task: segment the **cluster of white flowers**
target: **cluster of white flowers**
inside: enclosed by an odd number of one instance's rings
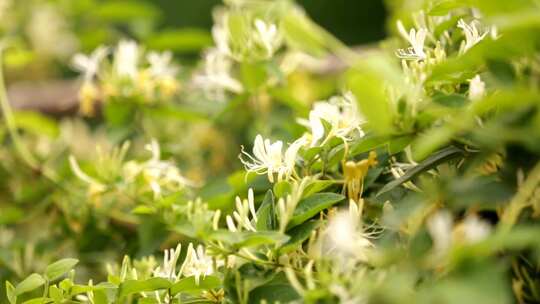
[[[308,120],[298,119],[299,123],[310,129],[310,147],[325,145],[326,141],[334,137],[340,138],[344,140],[349,140],[349,137],[354,130],[358,131],[358,134],[361,138],[364,134],[360,126],[365,122],[359,111],[355,97],[350,91],[341,96],[336,96],[332,97],[327,101],[318,101],[314,103],[313,108],[310,112]],[[330,127],[328,131],[325,127],[325,123]]]
[[[478,21],[474,20],[467,24],[462,18],[458,22],[457,27],[462,29],[464,36],[465,34],[465,39],[460,46],[460,53],[464,53],[466,52],[475,45],[485,38],[486,35],[490,32],[489,30],[482,33],[480,31],[477,27],[477,22]]]
[[[424,45],[426,37],[428,33],[427,29],[421,28],[417,30],[413,27],[408,33],[406,30],[402,22],[398,20],[397,25],[399,33],[408,41],[411,46],[406,49],[399,49],[397,52],[398,57],[405,59],[412,59],[421,60],[426,59],[427,56],[424,50]]]
[[[161,98],[169,98],[178,90],[179,86],[176,76],[180,68],[173,61],[172,52],[147,52],[144,62],[140,59],[145,55],[143,50],[134,40],[121,40],[113,52],[112,62],[106,62],[111,49],[103,46],[99,47],[90,55],[80,54],[73,55],[72,64],[73,68],[81,72],[84,80],[80,93],[81,107],[81,113],[92,116],[95,102],[100,100],[105,101],[110,97],[128,97],[140,95],[144,97],[147,102],[154,102]]]
[[[204,63],[201,69],[193,78],[193,85],[198,88],[202,89],[208,97],[220,101],[224,100],[227,92],[238,94],[243,92],[244,88],[242,84],[239,80],[232,76],[234,72],[233,68],[236,61],[242,60],[242,56],[237,54],[236,47],[232,47],[227,12],[218,10],[214,17],[215,21],[212,31],[212,36],[216,47],[208,49],[205,53],[204,58]],[[254,19],[251,32],[247,36],[247,41],[243,41],[242,47],[253,52],[254,49],[262,49],[264,54],[265,59],[271,58],[281,45],[282,39],[277,27],[275,23],[270,23],[261,19]]]
[[[310,111],[308,120],[300,119],[299,123],[307,127],[310,131],[289,145],[285,151],[283,151],[283,141],[278,141],[272,142],[268,139],[264,139],[260,134],[256,136],[253,146],[253,156],[243,150],[243,146],[240,158],[245,167],[248,172],[253,172],[257,174],[267,174],[270,182],[274,182],[274,175],[277,175],[277,181],[288,179],[295,174],[295,166],[299,150],[305,147],[309,147],[322,146],[329,140],[336,137],[346,141],[350,140],[353,132],[356,131],[358,136],[363,137],[364,133],[361,128],[364,121],[357,107],[357,103],[354,97],[351,93],[346,93],[345,95],[332,97],[329,101],[321,101],[315,102],[312,110]]]
[[[240,231],[243,229],[250,231],[256,231],[256,229],[251,222],[257,223],[258,219],[256,214],[254,200],[254,194],[251,188],[248,191],[248,195],[247,199],[242,200],[240,197],[236,196],[236,209],[231,217],[229,214],[226,218],[226,223],[229,230],[233,232]]]
[[[146,145],[146,149],[153,153],[149,160],[142,162],[132,160],[122,164],[120,173],[124,181],[128,183],[134,183],[141,179],[147,187],[153,193],[154,199],[159,199],[162,195],[164,191],[171,192],[175,192],[181,190],[187,186],[196,186],[193,182],[181,175],[180,171],[172,162],[161,160],[159,144],[153,139],[150,144]],[[90,176],[81,170],[74,156],[71,155],[69,159],[71,168],[75,175],[81,180],[88,184],[90,194],[98,194],[102,192],[107,188],[105,184],[97,179]],[[121,156],[118,161],[122,162],[126,152],[128,145],[123,145]]]
[[[490,235],[492,228],[490,224],[475,215],[468,215],[466,218],[456,225],[454,225],[454,220],[451,213],[445,209],[437,212],[427,219],[427,228],[433,240],[433,250],[435,255],[442,256],[447,253],[453,244],[469,244],[478,242],[483,240]]]
[[[177,272],[176,268],[181,252],[181,243],[174,249],[169,249],[164,251],[164,255],[163,264],[154,269],[153,274],[154,277],[159,277],[168,279],[174,282],[183,277],[189,277],[193,276],[197,285],[200,283],[200,279],[213,274],[216,270],[218,268],[224,265],[223,261],[208,256],[205,249],[202,245],[195,246],[191,243],[189,243],[184,261]]]
[[[262,135],[257,135],[254,142],[253,151],[253,156],[249,154],[242,149],[242,154],[240,158],[245,167],[248,172],[253,172],[257,174],[267,174],[270,182],[274,182],[274,174],[277,174],[277,180],[289,179],[295,172],[295,167],[297,155],[299,150],[306,142],[305,138],[302,137],[294,142],[283,152],[283,142],[278,140],[272,143],[269,139],[263,139]],[[242,158],[243,154],[247,159]]]

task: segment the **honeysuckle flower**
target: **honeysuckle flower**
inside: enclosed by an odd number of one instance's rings
[[[230,55],[231,53],[229,45],[229,31],[227,25],[227,14],[221,10],[217,10],[214,16],[215,22],[213,26],[211,31],[212,35],[217,51],[224,55]]]
[[[173,58],[172,52],[168,51],[162,53],[154,52],[149,52],[147,56],[147,60],[150,65],[149,69],[151,76],[158,78],[174,78],[178,72],[179,69],[177,65],[172,62]]]
[[[481,219],[476,215],[469,215],[463,220],[454,226],[454,221],[451,213],[445,209],[437,212],[428,219],[427,224],[428,231],[433,239],[434,245],[434,252],[438,255],[444,255],[450,248],[453,244],[472,244],[484,240],[491,232],[492,228],[489,223]]]
[[[242,149],[240,159],[248,172],[253,172],[257,174],[267,174],[270,182],[274,182],[274,173],[278,176],[278,181],[285,179],[289,179],[295,169],[296,156],[301,147],[305,144],[305,138],[303,137],[290,144],[283,154],[283,141],[277,141],[272,143],[269,139],[264,139],[259,133],[255,139],[253,149],[253,156],[249,154]],[[242,158],[243,154],[247,159]]]
[[[210,97],[214,97],[220,100],[224,99],[224,93],[227,91],[237,94],[243,92],[243,87],[241,83],[230,75],[232,64],[231,59],[217,50],[218,49],[212,49],[206,53],[204,61],[204,70],[200,73],[195,75],[193,79],[194,85],[204,90]]]
[[[176,267],[181,251],[181,245],[179,243],[175,249],[169,249],[164,251],[163,265],[157,267],[153,272],[153,277],[159,277],[164,278],[175,281],[182,275],[176,272]]]
[[[443,210],[444,211],[439,211],[432,215],[427,221],[427,228],[430,235],[434,243],[433,247],[435,253],[439,255],[443,254],[448,251],[451,245],[452,241],[453,218],[450,212]]]
[[[461,18],[458,22],[457,27],[461,28],[465,36],[465,40],[462,43],[460,47],[460,53],[464,53],[482,40],[483,40],[485,36],[490,32],[486,30],[484,33],[480,33],[476,25],[475,20],[468,24]]]
[[[266,52],[267,57],[271,57],[274,53],[279,47],[281,40],[278,30],[276,25],[272,23],[267,23],[260,19],[255,19],[254,23],[256,31],[255,32],[255,37],[256,41],[260,43],[264,48]]]
[[[310,111],[308,120],[298,119],[299,123],[309,128],[311,132],[310,146],[322,145],[328,139],[334,136],[338,137],[344,140],[349,140],[349,135],[353,130],[357,130],[360,136],[364,135],[361,126],[364,121],[358,109],[356,100],[352,94],[348,92],[341,96],[332,97],[329,101],[321,101],[315,102],[312,110]],[[323,121],[330,125],[330,131],[325,129]],[[328,132],[325,139],[326,131]]]
[[[145,162],[141,163],[134,161],[130,161],[124,165],[124,175],[127,181],[133,181],[138,176],[142,176],[148,184],[154,195],[155,200],[160,197],[164,188],[170,191],[178,191],[187,186],[196,186],[193,182],[181,175],[180,170],[171,162],[161,160],[160,153],[160,147],[156,140],[152,140],[145,148],[152,153],[152,157]]]
[[[481,80],[480,75],[476,75],[476,76],[472,78],[469,82],[469,91],[468,95],[470,100],[475,101],[481,99],[485,96],[485,83]]]
[[[72,67],[83,74],[83,79],[87,82],[93,80],[99,71],[99,67],[103,59],[107,56],[108,52],[108,47],[101,46],[96,49],[88,56],[83,54],[79,53],[73,56],[72,61]]]
[[[138,44],[132,40],[123,40],[119,42],[114,55],[114,68],[115,74],[119,77],[123,77],[128,78],[133,80],[136,79],[138,72],[138,63],[140,52]]]
[[[410,59],[421,60],[426,59],[427,55],[424,51],[424,45],[426,37],[428,32],[425,28],[421,28],[417,30],[413,27],[408,33],[406,30],[402,22],[398,20],[397,25],[398,30],[403,37],[409,42],[411,46],[406,49],[401,49],[396,52],[399,58],[406,59]]]
[[[339,211],[330,218],[327,226],[323,233],[323,242],[322,246],[323,254],[334,254],[342,258],[350,258],[365,262],[368,259],[367,252],[373,245],[368,236],[363,230],[359,216],[359,211],[353,200],[350,203],[349,211]]]
[[[224,262],[221,260],[215,260],[208,256],[203,246],[199,244],[196,249],[190,244],[187,255],[185,261],[182,266],[182,274],[187,277],[190,276],[194,276],[196,284],[198,285],[201,277],[203,278],[214,273],[215,270],[214,267],[220,267],[224,265]]]
[[[476,215],[468,215],[454,230],[454,238],[460,239],[466,243],[475,243],[483,240],[489,236],[491,232],[492,228],[490,224],[486,221],[481,219]]]
[[[226,216],[226,223],[230,231],[235,232],[244,229],[250,231],[256,231],[256,229],[251,222],[252,220],[256,223],[258,219],[256,214],[254,200],[254,194],[251,188],[248,191],[248,195],[247,199],[242,200],[239,196],[236,197],[236,209],[233,213],[233,216]],[[236,226],[234,220],[236,220]]]

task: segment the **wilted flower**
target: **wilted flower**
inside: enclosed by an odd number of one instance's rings
[[[257,135],[254,142],[253,151],[253,157],[242,149],[242,153],[240,158],[245,167],[248,172],[253,172],[257,174],[267,174],[270,182],[274,182],[274,174],[278,174],[278,181],[289,178],[294,173],[295,167],[296,157],[299,150],[305,143],[305,138],[303,137],[290,144],[283,155],[283,141],[277,141],[273,143],[268,139],[263,139],[262,135]],[[242,155],[247,156],[247,159],[242,158]]]
[[[397,54],[400,58],[407,59],[412,59],[421,60],[426,58],[427,56],[424,50],[424,45],[427,34],[427,30],[423,28],[417,30],[413,28],[408,32],[406,31],[402,22],[398,20],[397,24],[398,30],[403,37],[410,43],[411,47],[406,49],[402,49],[398,50]]]

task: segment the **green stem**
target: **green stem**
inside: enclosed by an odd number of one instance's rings
[[[17,132],[16,124],[10,104],[7,96],[3,70],[3,55],[0,49],[0,104],[7,128],[15,146],[15,148],[23,160],[31,169],[35,170],[39,170],[39,165],[35,158],[31,154],[22,143],[19,136]]]

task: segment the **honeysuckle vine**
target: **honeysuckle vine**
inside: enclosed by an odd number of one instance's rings
[[[372,51],[353,51],[311,20],[302,9],[290,1],[229,0],[215,11],[211,34],[214,44],[201,53],[200,62],[190,67],[177,64],[173,52],[155,52],[132,40],[121,40],[116,47],[99,47],[88,55],[76,54],[71,65],[81,73],[80,110],[95,134],[106,133],[115,143],[86,154],[69,148],[62,150],[55,180],[71,190],[50,196],[55,217],[62,217],[62,228],[74,235],[92,232],[88,252],[105,239],[103,230],[115,233],[109,242],[133,253],[108,264],[102,283],[98,271],[75,273],[75,265],[88,266],[88,256],[82,255],[37,266],[23,278],[6,280],[7,301],[11,304],[24,303],[448,303],[526,303],[538,301],[538,244],[540,133],[539,54],[538,6],[527,1],[507,5],[500,1],[420,1],[418,6],[407,5],[408,1],[393,4],[389,13],[390,37]],[[38,161],[25,146],[5,94],[0,96],[4,118],[15,150],[32,170]],[[343,62],[343,70],[327,74],[333,84],[324,92],[325,79],[309,68],[331,58]],[[218,147],[216,154],[232,154],[229,173],[216,172],[204,146]],[[10,247],[14,238],[0,226],[0,243]],[[194,153],[202,162],[202,174],[188,163]],[[302,101],[302,88],[318,98]],[[96,259],[92,263],[111,262],[105,255]],[[528,19],[516,18],[527,11]],[[48,140],[49,147],[61,141]]]

